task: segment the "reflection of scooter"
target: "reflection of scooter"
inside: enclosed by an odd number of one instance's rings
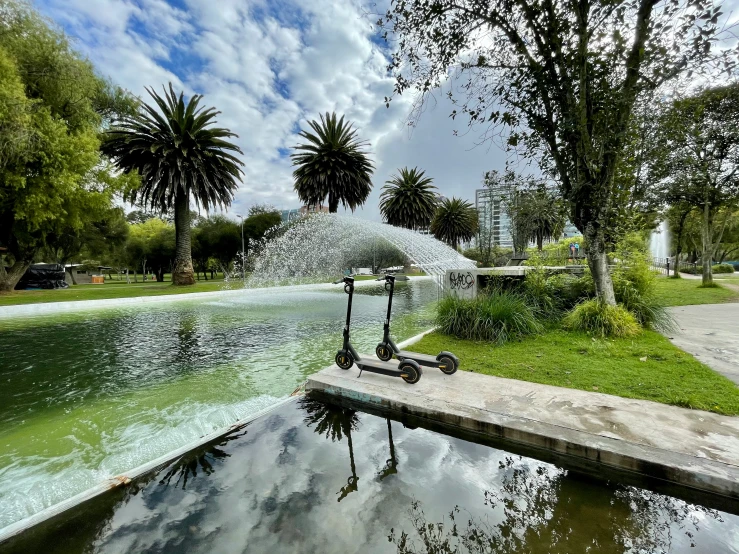
[[[356,473],[356,470],[353,452],[353,447],[351,433],[351,428],[349,427],[346,432],[349,447],[350,459],[350,463],[352,475],[348,478],[346,486],[342,487],[338,494],[340,495],[336,502],[340,502],[351,493],[358,490],[358,481],[359,479]]]
[[[363,370],[390,376],[400,377],[409,384],[416,384],[420,379],[422,374],[421,369],[417,362],[411,359],[402,359],[398,364],[388,362],[389,359],[381,361],[360,356],[350,342],[350,331],[351,311],[354,288],[354,278],[347,276],[333,284],[344,283],[344,291],[349,295],[347,309],[346,322],[343,333],[343,348],[337,352],[335,359],[336,364],[342,369],[348,370],[355,362],[360,371],[360,377]]]
[[[390,452],[391,457],[387,460],[385,468],[378,473],[378,479],[381,480],[390,475],[397,473],[397,461],[395,456],[395,452],[392,434],[391,422],[389,418],[386,418],[388,429]]]
[[[376,354],[379,359],[385,361],[389,360],[394,356],[399,360],[404,361],[408,361],[412,360],[421,365],[431,367],[438,367],[445,374],[450,375],[456,372],[458,368],[459,362],[458,358],[452,353],[445,351],[440,352],[437,356],[428,355],[399,349],[390,336],[390,322],[394,289],[395,276],[391,275],[385,275],[385,288],[389,293],[389,298],[387,312],[387,316],[384,325],[384,332],[382,342],[377,345],[376,350]]]

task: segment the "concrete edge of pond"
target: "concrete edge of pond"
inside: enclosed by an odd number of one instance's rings
[[[475,434],[565,456],[596,468],[603,467],[635,474],[704,493],[722,496],[734,502],[739,500],[739,418],[644,401],[464,372],[449,377],[428,367],[417,385],[409,385],[396,378],[366,373],[358,380],[356,368],[346,371],[333,366],[310,376],[306,384],[306,392],[378,409],[403,414]],[[419,339],[423,334],[404,342],[404,346]]]
[[[151,461],[116,476],[106,479],[99,484],[61,502],[44,509],[29,517],[14,523],[0,530],[0,544],[4,543],[29,529],[59,516],[71,509],[79,506],[119,487],[127,485],[133,480],[169,464],[186,455],[190,452],[206,444],[217,440],[288,403],[296,400],[297,396],[291,395],[266,408],[238,421],[226,428],[222,428],[211,433]]]
[[[253,288],[242,288],[194,293],[171,294],[90,300],[47,302],[0,306],[0,320],[13,317],[22,317],[52,315],[105,308],[110,308],[192,300],[213,299],[232,296],[241,295],[246,291],[256,293],[268,291],[272,293],[297,287],[326,288],[337,288],[329,283],[316,283],[312,284]],[[379,285],[373,280],[362,280],[355,283],[356,287]],[[410,280],[432,280],[432,276],[413,276]]]

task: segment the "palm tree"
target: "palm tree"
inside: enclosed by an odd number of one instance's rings
[[[327,197],[330,214],[337,212],[339,203],[353,210],[365,202],[372,188],[371,177],[374,167],[364,149],[368,143],[361,141],[350,123],[344,121],[343,115],[338,121],[335,112],[324,116],[320,115],[320,123],[314,120],[308,123],[314,133],[302,130],[299,135],[309,142],[294,147],[295,153],[290,155],[296,168],[293,173],[295,181],[294,189],[302,202],[309,206],[322,206]]]
[[[541,185],[536,188],[517,192],[515,204],[510,211],[514,224],[519,234],[527,240],[535,241],[539,251],[543,251],[543,242],[561,235],[566,222],[566,213],[561,199],[553,189],[548,189],[545,185]]]
[[[447,242],[452,248],[457,249],[460,241],[470,241],[478,230],[478,213],[471,203],[454,197],[450,199],[443,199],[440,204],[431,223],[430,230],[437,239]]]
[[[399,174],[393,175],[383,188],[383,192],[380,197],[380,210],[386,222],[392,225],[413,229],[424,228],[428,227],[434,214],[437,205],[436,188],[432,185],[433,179],[424,176],[425,172],[416,168],[410,169],[406,168],[399,169]]]
[[[138,172],[142,183],[131,195],[132,203],[139,199],[146,206],[164,213],[173,209],[176,234],[176,252],[171,282],[176,285],[190,285],[195,283],[191,254],[191,229],[190,196],[206,210],[216,206],[229,206],[242,174],[241,161],[230,152],[242,153],[238,146],[226,139],[238,136],[224,128],[213,127],[215,117],[220,113],[213,108],[197,108],[203,95],[194,95],[186,105],[181,92],[178,98],[170,82],[168,92],[165,88],[163,98],[152,89],[146,89],[159,108],[143,103],[138,112],[119,121],[107,132],[102,145],[102,152],[113,159],[117,167],[125,173]]]

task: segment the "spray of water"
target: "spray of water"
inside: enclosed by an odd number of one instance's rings
[[[663,259],[669,257],[670,238],[669,227],[667,221],[661,221],[658,228],[652,231],[649,242],[650,254],[657,259]]]
[[[280,284],[297,284],[334,278],[348,268],[358,252],[370,249],[379,241],[387,241],[442,286],[445,273],[447,269],[467,269],[476,267],[475,263],[440,241],[431,236],[385,224],[334,214],[319,213],[292,223],[275,231],[253,254],[253,271],[246,286],[268,286]]]

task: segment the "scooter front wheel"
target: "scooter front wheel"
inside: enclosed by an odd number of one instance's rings
[[[452,375],[457,371],[458,363],[451,356],[443,355],[438,358],[439,368],[444,374],[448,375]]]
[[[413,360],[406,360],[401,362],[398,368],[402,373],[401,378],[406,382],[410,384],[414,384],[418,382],[422,375],[421,367]]]
[[[347,370],[351,368],[354,362],[351,356],[347,352],[341,351],[336,354],[335,361],[336,365],[342,369]]]
[[[384,343],[380,343],[376,348],[376,354],[379,359],[383,361],[388,361],[393,357],[393,353],[390,347]]]

